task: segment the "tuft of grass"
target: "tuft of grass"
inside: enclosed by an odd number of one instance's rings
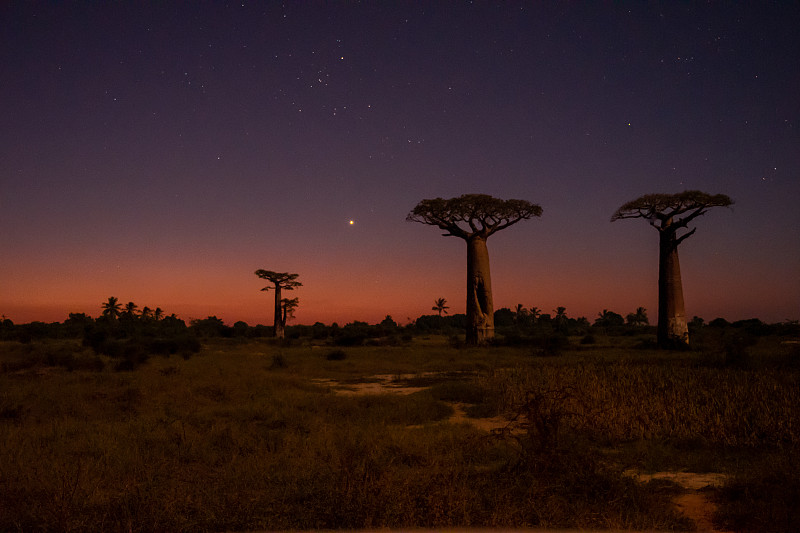
[[[800,531],[800,455],[797,449],[770,453],[748,464],[735,475],[732,480],[724,486],[719,495],[719,507],[715,521],[727,530],[736,531],[788,533]]]
[[[280,369],[284,369],[288,367],[288,363],[286,359],[283,354],[279,352],[279,353],[273,355],[269,369],[272,370]]]

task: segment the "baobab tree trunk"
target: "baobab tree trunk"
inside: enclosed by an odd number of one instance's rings
[[[282,319],[281,290],[281,286],[276,282],[274,291],[275,293],[274,320],[274,338],[284,338],[284,323]]]
[[[467,344],[481,344],[494,337],[494,323],[489,256],[485,238],[477,235],[467,239],[467,323],[466,340]]]
[[[661,231],[659,247],[658,313],[657,340],[660,347],[686,346],[689,342],[688,328],[686,319],[677,246],[674,231]]]

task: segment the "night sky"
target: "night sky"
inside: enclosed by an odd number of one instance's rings
[[[286,296],[301,299],[293,323],[379,321],[389,313],[399,324],[430,312],[436,298],[447,298],[451,313],[465,311],[465,242],[404,218],[421,199],[475,193],[528,200],[543,207],[543,217],[519,223],[489,238],[495,307],[538,306],[544,313],[565,305],[568,316],[594,318],[605,308],[625,315],[641,305],[656,319],[658,233],[643,220],[609,221],[617,207],[646,193],[699,190],[730,195],[736,206],[713,209],[697,221],[698,231],[680,247],[687,315],[734,320],[755,317],[771,322],[800,318],[800,10],[798,2],[688,3],[374,2],[359,3],[83,2],[3,2],[0,13],[0,313],[16,322],[65,320],[71,311],[97,316],[109,295],[191,319],[215,315],[227,322],[272,323],[272,293],[263,293],[255,269],[296,272],[304,286]]]

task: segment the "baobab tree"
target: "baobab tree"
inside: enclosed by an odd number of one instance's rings
[[[277,338],[284,338],[286,316],[284,315],[283,302],[281,295],[282,290],[293,290],[303,284],[295,280],[300,274],[282,273],[260,269],[255,271],[255,275],[262,279],[270,281],[273,285],[262,288],[262,291],[274,290],[274,296],[275,300],[274,307],[274,336]]]
[[[441,317],[443,313],[447,314],[447,310],[450,307],[446,305],[446,298],[439,298],[435,301],[435,305],[432,308],[432,310],[437,311],[440,317]]]
[[[494,337],[494,323],[489,256],[486,242],[489,236],[520,221],[540,216],[542,212],[541,206],[522,200],[501,200],[488,195],[478,194],[467,194],[456,198],[446,199],[439,198],[422,200],[407,216],[407,220],[435,226],[445,230],[444,236],[453,236],[465,240],[467,245],[467,325],[466,340],[468,344],[480,344]]]
[[[294,319],[294,311],[299,305],[299,298],[283,298],[281,302],[282,306],[282,320],[285,326],[287,319]]]
[[[611,221],[629,218],[644,218],[659,232],[658,318],[657,331],[657,341],[660,347],[685,346],[689,341],[678,254],[678,245],[695,233],[696,228],[688,230],[688,224],[696,218],[704,214],[712,207],[727,207],[734,203],[728,196],[721,194],[713,195],[695,190],[691,190],[676,194],[648,194],[622,205],[611,217]],[[687,231],[679,234],[682,229]]]

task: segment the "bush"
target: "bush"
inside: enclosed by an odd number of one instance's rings
[[[347,355],[345,351],[341,350],[332,350],[326,355],[326,359],[330,361],[340,361],[346,359]]]
[[[272,356],[272,360],[271,364],[269,368],[271,370],[287,368],[288,364],[283,354],[279,353]]]
[[[565,335],[559,334],[552,334],[534,339],[531,355],[538,357],[551,357],[560,356],[565,348],[569,345],[569,340]]]
[[[343,332],[343,333],[335,337],[333,343],[334,345],[347,347],[362,346],[368,337],[367,333],[357,332]]]

